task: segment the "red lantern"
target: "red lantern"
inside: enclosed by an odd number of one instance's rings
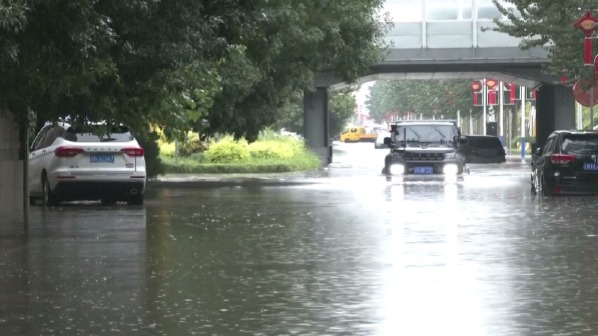
[[[594,30],[598,24],[598,18],[592,17],[590,11],[587,11],[585,15],[579,19],[574,23],[574,26],[584,32],[585,37],[584,44],[584,65],[592,65],[592,42],[591,38]]]
[[[492,79],[487,79],[486,82],[486,84],[489,89],[493,89],[498,83],[496,80]]]

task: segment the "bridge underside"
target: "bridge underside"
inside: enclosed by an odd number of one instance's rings
[[[571,87],[560,84],[560,78],[550,74],[545,70],[549,62],[548,51],[543,48],[524,50],[514,47],[503,48],[399,49],[390,50],[385,61],[372,67],[370,73],[353,83],[345,83],[332,73],[321,73],[315,81],[316,93],[306,93],[304,101],[305,113],[304,123],[305,135],[308,145],[320,155],[323,163],[331,163],[330,146],[324,139],[329,139],[327,124],[327,106],[328,92],[348,86],[379,80],[419,79],[423,80],[440,79],[476,79],[489,78],[512,83],[532,89],[538,88],[536,99],[536,116],[537,142],[540,146],[553,130],[575,128],[575,103]]]
[[[426,80],[431,79],[469,79],[492,78],[531,88],[537,87],[542,83],[557,83],[561,79],[544,71],[549,63],[548,52],[545,48],[536,48],[524,50],[514,47],[505,47],[503,48],[468,48],[434,49],[390,49],[385,61],[371,67],[370,73],[361,77],[354,83],[345,83],[331,72],[323,72],[316,78],[315,87],[327,87],[334,91],[352,84],[362,84],[370,81],[383,80],[418,79]]]

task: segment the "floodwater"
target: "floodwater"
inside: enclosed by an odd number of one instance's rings
[[[531,197],[529,182],[529,165],[515,161],[502,165],[471,165],[471,173],[458,182],[437,180],[387,181],[380,174],[384,150],[373,150],[373,144],[338,145],[331,168],[305,185],[207,188],[198,187],[166,187],[149,189],[144,207],[105,207],[98,204],[69,204],[47,209],[33,206],[27,238],[0,238],[0,335],[422,335],[598,335],[598,197]]]

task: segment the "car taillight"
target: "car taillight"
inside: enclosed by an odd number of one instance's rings
[[[84,149],[77,147],[61,146],[57,148],[56,148],[54,152],[56,157],[71,157],[75,156],[80,153],[84,152]]]
[[[139,147],[128,147],[130,148],[125,148],[121,149],[121,151],[130,156],[143,156],[144,154],[144,149]]]
[[[551,162],[554,164],[568,164],[576,159],[576,156],[568,154],[552,154],[551,157]]]

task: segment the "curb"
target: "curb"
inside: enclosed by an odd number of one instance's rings
[[[148,181],[147,186],[151,188],[190,188],[201,187],[206,188],[229,187],[276,186],[293,186],[311,184],[317,183],[313,181],[292,181],[265,179],[222,179],[220,180],[191,180],[169,181]]]
[[[317,173],[314,172],[310,173],[303,173],[299,174],[295,173],[267,174],[249,174],[245,175],[233,174],[229,175],[171,174],[154,179],[147,182],[148,187],[159,188],[174,187],[178,188],[193,187],[215,188],[216,187],[234,187],[239,186],[243,187],[254,186],[293,186],[319,183],[313,179],[318,177]]]

